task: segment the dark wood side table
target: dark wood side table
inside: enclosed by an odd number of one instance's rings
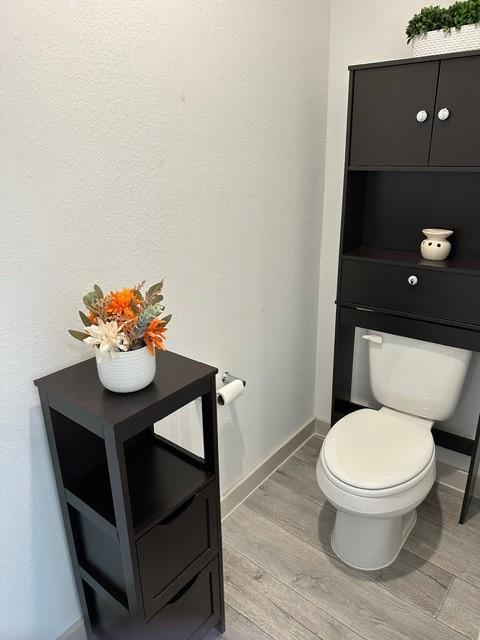
[[[169,640],[199,640],[212,626],[224,632],[224,610],[215,377],[218,369],[170,352],[157,353],[157,373],[153,383],[143,390],[130,394],[115,394],[103,388],[98,379],[95,360],[91,359],[35,381],[38,387],[76,584],[89,640],[154,638]],[[154,433],[153,424],[198,398],[202,401],[204,456],[200,457]]]

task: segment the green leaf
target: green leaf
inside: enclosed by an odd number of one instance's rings
[[[162,301],[164,298],[164,296],[158,293],[154,293],[148,300],[148,301],[150,305],[155,304]]]
[[[172,314],[170,314],[161,319],[165,326],[166,325],[170,322],[170,321],[172,317]]]
[[[138,314],[140,312],[140,308],[136,305],[133,299],[132,299],[130,303],[130,306],[132,310],[135,314]]]
[[[84,312],[80,310],[79,313],[81,319],[84,326],[91,326],[92,323],[88,318]]]
[[[78,340],[82,341],[89,336],[87,334],[80,331],[74,330],[68,330],[68,331],[72,337],[76,338]]]
[[[134,331],[134,335],[136,340],[139,340],[144,337],[146,330],[147,327],[144,327],[140,329],[137,326]]]
[[[164,311],[165,307],[159,303],[153,304],[155,305],[150,305],[140,314],[137,322],[136,331],[141,331],[146,328],[151,321],[152,320],[160,315]]]
[[[90,291],[92,292],[88,292],[83,298],[83,301],[87,309],[91,309],[94,303],[97,301],[98,297],[96,292],[94,291]]]
[[[100,299],[104,297],[104,295],[101,289],[98,285],[95,284],[94,287],[94,291],[96,294],[98,299]]]
[[[163,287],[164,282],[163,278],[162,281],[151,286],[147,291],[146,295],[146,299],[147,299],[155,293],[160,293]]]

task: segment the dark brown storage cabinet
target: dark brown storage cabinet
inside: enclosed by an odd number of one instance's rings
[[[217,369],[170,352],[157,353],[157,376],[150,386],[134,394],[115,394],[104,389],[98,379],[94,358],[36,381],[40,396],[57,486],[78,592],[89,640],[200,640],[213,626],[223,633],[224,618],[215,379]],[[202,399],[204,454],[201,458],[154,433],[153,424],[197,398]]]
[[[354,71],[352,100],[350,166],[437,166],[454,167],[480,166],[480,132],[478,127],[480,94],[480,57],[469,51],[465,56],[423,60],[417,59],[413,65],[410,60],[382,66],[357,67]],[[425,112],[426,118],[422,121],[417,120],[417,114]],[[444,115],[438,116],[443,109],[447,110]]]
[[[351,402],[351,383],[355,326],[480,351],[480,50],[463,53],[387,62],[350,67],[350,78],[342,224],[339,262],[332,407],[332,423],[359,407]],[[466,519],[479,465],[479,421],[474,438],[464,438],[435,427],[432,431],[437,444],[470,456],[471,462],[460,517],[461,523]],[[433,262],[421,258],[422,229],[429,227],[453,228],[452,251],[447,261]]]

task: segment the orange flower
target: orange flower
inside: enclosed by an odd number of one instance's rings
[[[98,323],[98,319],[96,315],[92,312],[89,312],[87,318],[88,316],[88,320],[92,323],[91,324],[95,325]]]
[[[110,292],[105,309],[108,314],[114,316],[123,317],[128,319],[132,319],[136,317],[136,315],[131,306],[132,301],[137,304],[138,300],[134,289],[125,288],[122,291]]]
[[[144,337],[144,341],[148,349],[153,356],[156,347],[165,351],[165,337],[164,335],[167,329],[163,320],[159,318],[154,318],[147,327]]]

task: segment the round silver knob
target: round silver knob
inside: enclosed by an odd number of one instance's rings
[[[448,119],[450,115],[450,113],[448,109],[447,108],[443,108],[439,110],[438,114],[438,118],[443,121]]]
[[[416,115],[416,120],[420,123],[427,121],[428,115],[427,111],[423,110],[420,110]]]
[[[410,275],[408,278],[408,282],[411,286],[415,286],[418,282],[418,277],[415,275]]]

